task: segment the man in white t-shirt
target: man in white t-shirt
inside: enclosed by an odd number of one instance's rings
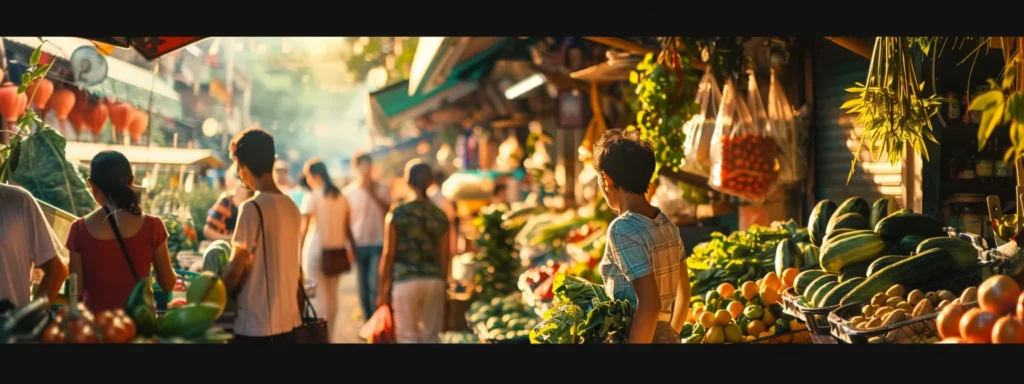
[[[233,249],[231,259],[222,279],[230,292],[240,288],[237,298],[238,309],[233,331],[236,343],[288,343],[293,341],[292,331],[301,325],[298,298],[300,275],[300,241],[299,236],[301,216],[294,202],[278,188],[273,173],[275,154],[273,138],[264,131],[254,128],[242,132],[232,140],[230,149],[232,158],[236,161],[240,178],[245,185],[256,192],[255,196],[241,205],[232,241]]]
[[[28,191],[19,187],[0,184],[0,300],[10,300],[16,307],[28,303],[31,299],[31,276],[33,267],[41,269],[44,273],[36,295],[46,295],[52,303],[68,275],[68,268],[58,256],[58,251],[62,246],[61,241],[56,238],[39,205]]]
[[[357,154],[353,162],[356,173],[356,179],[342,190],[351,209],[348,226],[351,233],[350,238],[355,246],[358,289],[364,320],[368,320],[376,309],[379,264],[383,248],[384,232],[384,218],[390,209],[391,199],[388,187],[375,181],[372,176],[372,158],[366,154]]]

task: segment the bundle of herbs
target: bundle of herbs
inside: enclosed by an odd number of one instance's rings
[[[907,146],[918,152],[928,161],[925,139],[938,143],[932,132],[931,118],[938,112],[938,108],[946,100],[933,95],[926,98],[921,95],[925,84],[918,81],[912,49],[920,41],[899,37],[878,37],[875,43],[867,79],[865,84],[856,83],[857,87],[846,90],[859,96],[843,104],[841,108],[852,114],[858,114],[857,123],[865,128],[852,161],[847,182],[852,178],[862,148],[866,142],[872,155],[879,159],[885,152],[891,165],[901,161]]]
[[[602,286],[591,283],[579,278],[560,274],[555,278],[554,291],[556,296],[555,305],[544,314],[543,319],[530,333],[531,344],[589,344],[608,343],[619,344],[626,343],[634,309],[630,301],[610,299],[605,293]]]

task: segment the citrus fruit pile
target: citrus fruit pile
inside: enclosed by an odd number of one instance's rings
[[[958,301],[943,308],[937,318],[938,332],[943,339],[940,343],[999,344],[1024,344],[1024,295],[1016,281],[1006,275],[995,275],[985,280],[977,289],[978,307],[968,308]]]
[[[800,332],[807,328],[791,316],[784,313],[780,300],[780,292],[792,284],[793,273],[783,273],[790,280],[781,279],[772,271],[766,276],[756,282],[746,281],[738,290],[729,283],[723,283],[714,290],[707,293],[704,302],[695,303],[687,314],[687,319],[681,334],[684,343],[698,343],[713,344],[751,342],[756,339],[777,336],[780,342],[806,343],[810,341],[806,332]]]

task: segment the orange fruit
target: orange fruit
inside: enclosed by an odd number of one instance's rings
[[[770,272],[764,277],[763,282],[764,286],[767,286],[777,291],[782,283],[778,276],[774,272]]]
[[[980,308],[984,311],[994,313],[997,317],[1012,312],[1021,294],[1021,289],[1014,280],[1007,276],[1003,275],[995,275],[984,281],[978,288],[978,296]]]
[[[763,284],[763,278],[761,279],[759,279],[755,282],[758,287],[760,288]]]
[[[694,313],[696,309],[695,308],[691,308],[687,310],[687,315],[684,321],[685,322],[689,323],[693,323],[695,322]]]
[[[765,326],[763,322],[759,320],[751,320],[747,325],[747,335],[759,335],[765,331]]]
[[[758,283],[751,281],[746,281],[741,287],[741,292],[743,297],[747,300],[751,300],[758,295],[759,291],[759,287]]]
[[[992,329],[991,340],[993,344],[1024,344],[1024,323],[1012,315],[1005,315],[996,321]]]
[[[743,313],[744,307],[741,303],[732,300],[728,306],[728,310],[731,315],[733,319],[737,319],[739,315]]]
[[[732,314],[727,310],[718,310],[714,316],[715,320],[715,324],[724,326],[729,324],[732,320]]]
[[[696,307],[698,308],[694,308],[694,313],[693,318],[695,323],[700,321],[702,314],[706,311],[701,307]]]
[[[961,319],[959,328],[961,337],[964,342],[974,344],[987,344],[991,342],[992,331],[997,317],[995,314],[984,311],[979,308],[971,308],[965,312]]]
[[[766,283],[764,287],[762,287],[759,293],[763,302],[765,307],[767,307],[778,302],[779,298],[779,294],[777,290],[777,287],[773,288]]]
[[[762,316],[761,320],[766,326],[770,328],[771,327],[775,324],[776,320],[769,310],[765,309],[764,311],[764,315]]]
[[[1024,293],[1022,293],[1018,298],[1016,309],[1017,318],[1020,319],[1024,320]]]
[[[956,337],[951,337],[953,338],[946,338],[937,343],[941,344],[958,344],[962,342],[962,340]]]
[[[960,322],[966,310],[964,306],[960,304],[950,304],[943,308],[937,317],[938,333],[942,339],[960,338]]]
[[[732,299],[734,295],[735,289],[733,285],[727,282],[724,282],[718,286],[716,290],[722,298]]]
[[[794,284],[796,276],[800,273],[799,269],[791,267],[784,270],[782,276],[782,281],[785,286],[792,287]]]
[[[715,323],[716,318],[715,315],[708,311],[704,311],[700,316],[699,320],[701,324],[705,330],[710,329]]]

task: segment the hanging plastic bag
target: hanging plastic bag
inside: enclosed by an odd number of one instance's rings
[[[369,344],[384,344],[395,343],[394,327],[391,310],[388,305],[379,306],[369,320],[364,324],[359,333],[360,337],[366,339]]]
[[[734,84],[729,80],[725,87],[712,141],[710,154],[712,165],[708,183],[710,187],[721,192],[737,196],[754,203],[763,203],[774,188],[778,178],[777,145],[768,133],[767,120],[759,95],[755,100],[755,108],[761,109],[756,114],[752,114],[747,105],[737,92]],[[756,81],[752,76],[748,85],[751,92],[757,92]]]
[[[771,132],[779,147],[779,153],[778,157],[780,166],[779,175],[779,184],[788,184],[798,182],[804,179],[807,167],[804,146],[806,138],[806,132],[800,120],[795,117],[794,109],[788,100],[784,89],[778,80],[773,68],[771,75],[771,79],[768,97],[767,114]]]
[[[685,162],[682,168],[684,172],[707,177],[711,168],[710,154],[711,140],[715,130],[715,123],[720,106],[722,97],[721,90],[708,66],[698,86],[696,101],[700,106],[700,113],[694,116],[684,124],[683,129],[686,134],[684,145]]]
[[[696,216],[696,205],[689,202],[686,198],[684,191],[679,182],[665,176],[659,176],[659,180],[658,185],[650,203],[658,208],[676,222],[681,222],[682,219]]]

